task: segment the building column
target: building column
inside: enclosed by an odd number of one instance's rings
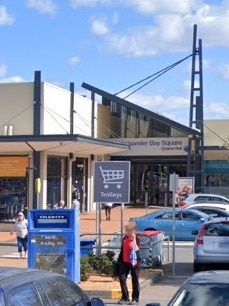
[[[47,173],[47,155],[46,153],[42,153],[41,156],[41,169],[40,173],[41,183],[41,189],[40,200],[39,207],[45,209],[47,208]]]
[[[67,173],[67,203],[66,203],[68,208],[71,208],[72,206],[72,159],[70,158],[68,158],[68,163],[67,168],[68,166]]]

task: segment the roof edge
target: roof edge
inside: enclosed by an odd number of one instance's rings
[[[187,134],[198,135],[201,133],[199,131],[187,126],[180,123],[164,116],[160,114],[146,109],[131,102],[109,93],[84,82],[83,82],[81,86],[82,87],[88,90],[115,102],[123,105],[127,107],[143,113],[150,117],[154,118],[154,119],[171,126],[178,130],[179,130]]]

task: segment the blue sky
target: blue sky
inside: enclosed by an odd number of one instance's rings
[[[79,0],[0,0],[0,35],[1,39],[0,60],[0,82],[33,81],[33,70],[41,70],[43,80],[68,88],[70,80],[75,82],[77,92],[83,92],[80,86],[83,81],[110,92],[114,93],[139,80],[181,59],[191,53],[193,23],[198,24],[198,34],[203,40],[204,66],[204,90],[205,118],[229,118],[229,92],[228,88],[229,76],[229,1],[210,0]],[[188,124],[190,81],[190,61],[187,61],[166,74],[136,94],[131,96],[129,100],[145,107],[165,114],[183,123]]]

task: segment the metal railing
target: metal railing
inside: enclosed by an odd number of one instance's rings
[[[122,236],[121,233],[104,233],[101,235],[105,237],[107,236],[112,238],[102,241],[102,237],[97,233],[93,233],[87,232],[89,233],[84,233],[80,235],[81,238],[86,236],[87,240],[89,238],[94,239],[96,243],[92,246],[93,245],[85,245],[82,247],[84,250],[88,250],[88,255],[91,251],[95,251],[97,255],[101,255],[104,251],[112,250],[115,251],[119,251],[121,247]],[[141,250],[147,250],[152,247],[152,253],[154,250],[158,245],[159,244],[163,244],[163,255],[162,253],[163,261],[169,262],[170,260],[170,240],[169,236],[165,236],[161,239],[159,239],[155,241],[153,241],[146,247],[141,247]],[[168,256],[165,256],[165,249],[166,251],[166,255]]]

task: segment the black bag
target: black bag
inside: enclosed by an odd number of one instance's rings
[[[113,261],[113,276],[114,278],[119,277],[120,265],[120,261]]]

